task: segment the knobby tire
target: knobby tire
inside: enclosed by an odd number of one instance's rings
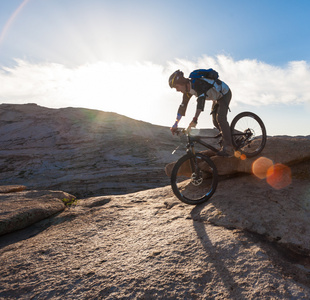
[[[215,191],[218,183],[218,173],[215,165],[209,157],[199,153],[194,154],[187,154],[179,159],[176,163],[172,171],[171,178],[171,185],[174,193],[178,199],[187,204],[196,205],[207,201],[211,198]]]
[[[232,142],[235,149],[237,151],[249,158],[253,157],[259,154],[264,148],[266,144],[267,136],[266,129],[264,124],[262,120],[255,114],[251,112],[242,112],[235,117],[231,123],[231,126]]]

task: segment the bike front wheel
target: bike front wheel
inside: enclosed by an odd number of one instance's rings
[[[230,127],[232,136],[232,142],[235,149],[237,151],[249,158],[258,155],[264,148],[266,144],[267,136],[265,127],[263,121],[255,114],[251,112],[242,112],[235,117],[232,122]]]
[[[174,193],[178,198],[178,199],[187,204],[194,205],[208,201],[214,193],[216,189],[218,181],[218,175],[216,167],[212,160],[209,157],[199,153],[194,154],[188,154],[180,158],[176,163],[172,171],[171,178],[171,185]]]

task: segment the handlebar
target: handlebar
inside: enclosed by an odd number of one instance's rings
[[[178,129],[175,131],[176,135],[180,136],[181,135],[189,135],[192,129],[190,126],[188,128]]]

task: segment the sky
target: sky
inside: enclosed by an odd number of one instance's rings
[[[186,1],[162,0],[153,1],[143,0],[0,0],[0,103],[34,103],[51,108],[80,107],[110,111],[157,125],[170,126],[174,123],[177,111],[183,96],[168,86],[168,78],[175,70],[181,69],[187,77],[192,70],[202,68],[212,68],[219,72],[220,78],[230,86],[233,95],[228,116],[229,121],[241,111],[251,111],[259,115],[265,123],[268,135],[310,135],[310,0],[252,0],[219,1],[199,0]],[[210,113],[211,101],[208,101],[198,121],[198,128],[213,128]],[[192,97],[186,115],[180,122],[180,127],[186,127],[194,116],[197,101]]]

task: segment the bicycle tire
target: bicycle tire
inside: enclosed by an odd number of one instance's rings
[[[177,198],[186,204],[195,205],[208,201],[212,196],[217,188],[218,180],[218,174],[216,166],[210,158],[200,153],[194,154],[187,154],[181,157],[176,163],[171,174],[171,183],[172,189]]]
[[[249,158],[253,157],[261,153],[265,146],[266,145],[267,135],[265,126],[262,120],[255,114],[251,112],[242,112],[235,117],[231,123],[231,126],[232,142],[235,149],[237,151]]]

